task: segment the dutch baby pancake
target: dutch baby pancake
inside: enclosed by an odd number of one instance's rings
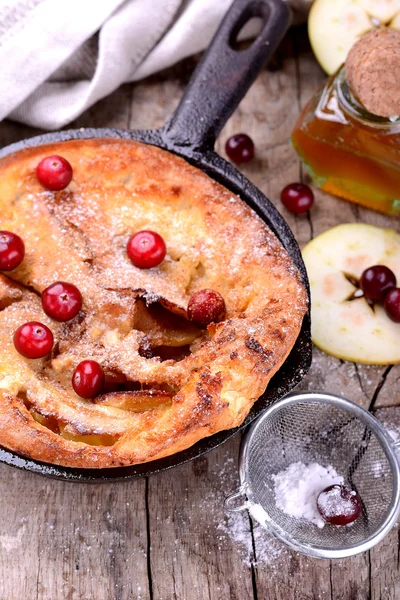
[[[307,307],[307,296],[299,274],[280,242],[264,223],[242,200],[181,158],[149,145],[121,139],[97,139],[71,141],[29,148],[0,159],[0,445],[26,457],[59,465],[88,468],[101,468],[137,464],[174,454],[217,432],[239,426],[286,358],[297,339]]]

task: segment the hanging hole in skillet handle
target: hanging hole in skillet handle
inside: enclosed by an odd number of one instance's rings
[[[225,498],[224,503],[225,508],[229,513],[236,512],[240,512],[249,508],[249,502],[246,495],[246,486],[242,485],[234,492]]]
[[[219,133],[255,79],[269,57],[273,54],[284,35],[290,23],[290,12],[285,0],[235,0],[224,18],[211,43],[195,70],[186,91],[173,116],[160,132],[165,146],[172,151],[176,150],[181,154],[192,155],[196,152],[211,150]],[[234,49],[238,34],[253,17],[260,18],[264,24],[251,46],[241,51]]]
[[[261,32],[265,24],[265,19],[260,16],[253,16],[243,25],[241,25],[238,31],[233,30],[229,43],[231,48],[236,51],[244,51],[252,45]]]

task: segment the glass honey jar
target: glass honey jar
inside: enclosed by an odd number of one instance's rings
[[[369,112],[354,96],[346,79],[344,66],[337,74],[331,77],[323,89],[306,105],[299,118],[292,134],[293,145],[303,161],[314,183],[325,191],[370,208],[391,215],[400,213],[400,117],[381,117]]]

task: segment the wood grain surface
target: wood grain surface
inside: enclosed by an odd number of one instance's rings
[[[0,600],[350,600],[396,600],[400,599],[399,536],[397,526],[373,551],[342,561],[313,560],[291,551],[252,523],[246,513],[229,516],[224,511],[223,498],[238,485],[237,457],[240,440],[237,436],[218,449],[190,463],[148,478],[113,484],[76,484],[53,481],[0,464]],[[253,138],[257,151],[256,159],[241,169],[279,208],[302,246],[314,236],[339,223],[356,221],[397,228],[399,220],[374,213],[317,191],[315,206],[309,215],[297,217],[288,213],[279,202],[280,189],[292,181],[307,180],[288,139],[300,109],[325,79],[308,48],[305,30],[299,27],[289,33],[269,69],[264,70],[224,129],[217,144],[218,151],[224,155],[224,143],[229,135],[243,131]],[[162,125],[177,104],[195,63],[191,58],[174,69],[133,86],[127,85],[89,110],[74,123],[72,127],[103,126],[146,128]],[[386,423],[400,425],[400,367],[371,367],[340,361],[315,350],[312,369],[301,387],[339,393],[374,411]],[[39,133],[31,128],[5,121],[0,126],[0,146]]]

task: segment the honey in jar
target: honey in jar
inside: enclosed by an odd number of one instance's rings
[[[383,116],[370,112],[354,93],[346,77],[346,70],[343,66],[337,74],[331,77],[323,89],[305,107],[299,118],[292,135],[293,145],[305,164],[314,183],[323,190],[378,211],[393,215],[400,212],[400,116],[391,117]],[[397,81],[398,91],[400,96],[400,81]]]

